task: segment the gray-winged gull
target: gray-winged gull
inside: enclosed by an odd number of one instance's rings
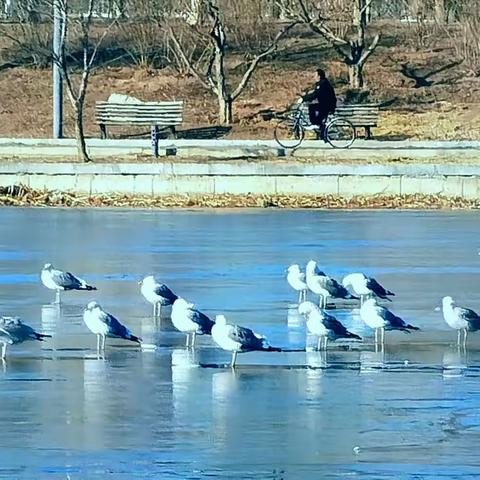
[[[474,332],[480,330],[480,316],[473,310],[456,306],[454,301],[451,296],[445,296],[442,301],[442,309],[444,318],[447,324],[452,328],[458,330],[457,342],[459,346],[461,342],[461,331],[465,332],[464,333],[463,345],[466,346],[467,334],[468,331]]]
[[[41,272],[41,282],[48,288],[56,291],[56,297],[55,302],[60,303],[60,291],[73,290],[85,290],[87,291],[96,290],[96,287],[87,284],[86,281],[76,276],[69,272],[65,272],[54,268],[52,264],[48,263],[44,265],[44,266]]]
[[[322,310],[312,302],[308,301],[301,303],[298,308],[299,313],[305,316],[307,328],[309,332],[318,337],[317,350],[321,350],[322,339],[324,339],[324,345],[323,349],[326,350],[328,339],[334,341],[340,338],[361,340],[361,337],[348,331],[341,322],[331,315]]]
[[[360,296],[361,304],[363,304],[365,297],[370,297],[375,296],[385,300],[391,301],[390,296],[394,296],[394,293],[386,289],[372,277],[368,277],[362,273],[353,273],[344,277],[341,284],[346,288],[352,288],[353,293]]]
[[[307,264],[306,269],[306,282],[309,289],[320,297],[319,305],[323,308],[326,308],[328,297],[346,299],[357,299],[359,298],[353,295],[342,285],[334,279],[326,275],[322,275],[317,273],[318,272],[317,263],[311,259]]]
[[[42,341],[46,338],[51,338],[51,335],[38,333],[32,328],[24,323],[17,317],[0,317],[0,343],[2,343],[2,348],[1,359],[4,360],[6,356],[7,345],[11,345],[21,343],[25,341],[34,340]]]
[[[305,279],[306,276],[305,273],[301,272],[300,266],[298,264],[294,264],[289,266],[287,270],[287,280],[290,286],[295,290],[299,292],[298,303],[305,301],[308,289]]]
[[[171,319],[174,326],[180,331],[186,334],[186,347],[194,347],[196,334],[204,334],[211,335],[212,328],[215,323],[206,315],[196,309],[194,303],[188,303],[184,298],[178,298],[173,305],[171,315]],[[191,334],[192,336],[191,344],[189,341]]]
[[[153,317],[161,317],[161,307],[172,305],[177,300],[178,296],[174,294],[170,288],[156,279],[153,275],[149,275],[139,282],[141,286],[141,292],[145,299],[153,305]]]
[[[420,330],[419,328],[406,323],[404,320],[394,314],[386,308],[378,305],[377,304],[375,298],[367,299],[360,309],[360,316],[366,325],[375,330],[375,344],[378,344],[378,331],[380,328],[381,336],[381,344],[385,344],[385,337],[384,330],[399,330],[409,334],[411,330]]]
[[[106,339],[107,337],[116,338],[120,338],[142,344],[142,339],[132,334],[130,330],[119,322],[114,316],[103,310],[101,306],[95,301],[90,301],[84,311],[83,318],[84,322],[91,332],[97,335],[97,351],[101,349],[105,350]],[[103,341],[100,343],[101,337]]]
[[[243,352],[257,351],[278,352],[282,350],[269,345],[265,337],[254,332],[249,328],[228,324],[224,315],[216,315],[215,323],[212,329],[212,338],[219,347],[225,350],[232,352],[231,368],[235,367],[237,352]]]

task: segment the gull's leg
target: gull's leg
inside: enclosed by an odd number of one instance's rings
[[[302,298],[303,292],[301,289],[299,292],[298,300],[298,304],[300,304],[302,302]]]
[[[362,295],[360,295],[360,306],[363,306],[364,300],[364,296]]]
[[[191,348],[193,349],[195,346],[195,342],[196,334],[197,333],[193,332],[192,337]]]
[[[378,330],[379,329],[375,328],[375,345],[377,345],[378,341]]]
[[[58,289],[56,289],[55,304],[60,304],[61,301],[60,296],[60,290]]]
[[[97,340],[97,352],[101,351],[100,350],[100,334],[96,334]]]
[[[190,340],[190,335],[188,332],[186,335],[186,346],[187,350],[189,348]]]
[[[322,338],[321,336],[318,337],[317,346],[317,351],[320,351],[321,350],[321,346]]]
[[[237,351],[234,351],[232,357],[231,364],[231,368],[234,368],[236,363]]]
[[[464,349],[466,348],[467,336],[467,329],[464,329],[464,338],[463,345]]]
[[[381,329],[382,345],[382,351],[384,350],[385,344],[385,330],[383,326]]]
[[[2,350],[1,359],[4,360],[5,360],[6,356],[7,343],[4,342],[2,345]]]
[[[327,350],[328,338],[329,337],[325,336],[324,348],[325,352]]]
[[[461,330],[459,329],[457,333],[457,345],[460,346],[461,342]]]
[[[153,303],[153,318],[155,319],[157,315],[157,304],[155,303]]]
[[[106,335],[102,335],[103,339],[102,346],[102,350],[105,350],[106,344]]]

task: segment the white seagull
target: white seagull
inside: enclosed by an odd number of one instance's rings
[[[51,338],[51,335],[37,333],[34,329],[24,323],[17,317],[0,317],[0,342],[2,345],[1,359],[4,360],[6,356],[7,345],[11,345],[21,343],[25,341],[34,340],[42,341],[46,338]]]
[[[219,347],[225,350],[233,352],[231,363],[231,368],[235,367],[237,352],[262,351],[266,351],[271,352],[275,351],[279,352],[281,349],[269,345],[265,337],[254,332],[249,328],[228,324],[224,315],[216,315],[215,323],[212,329],[212,338]]]
[[[204,334],[211,335],[212,328],[215,323],[207,316],[196,309],[194,303],[188,303],[184,298],[178,298],[173,305],[171,315],[171,319],[174,326],[180,331],[186,334],[186,347],[194,347],[196,334]],[[192,334],[192,339],[190,343],[190,334]]]
[[[386,289],[373,278],[369,277],[362,273],[353,273],[344,277],[341,284],[346,288],[352,288],[353,293],[360,296],[361,304],[363,304],[365,297],[370,297],[375,296],[385,300],[392,301],[388,296],[394,296],[394,293]]]
[[[461,342],[461,331],[464,332],[463,346],[466,347],[467,333],[469,331],[474,332],[480,330],[480,316],[473,310],[456,306],[454,301],[451,296],[445,296],[442,301],[442,305],[443,315],[446,322],[451,328],[458,330],[457,343],[459,346]]]
[[[371,297],[371,299],[366,300],[360,309],[360,316],[366,325],[375,330],[375,344],[378,344],[378,331],[380,328],[381,336],[381,344],[385,344],[385,330],[400,330],[410,334],[412,330],[420,330],[419,328],[406,323],[403,319],[395,315],[385,307],[378,306],[375,299]]]
[[[321,350],[322,340],[324,338],[324,345],[323,349],[326,350],[328,339],[335,341],[340,338],[361,340],[361,337],[348,331],[341,322],[339,322],[336,318],[322,310],[312,302],[306,301],[299,305],[298,309],[299,313],[305,316],[307,328],[310,333],[318,337],[317,350]]]
[[[44,266],[41,272],[41,282],[48,288],[56,291],[56,297],[55,302],[60,303],[60,291],[71,290],[85,290],[87,291],[96,290],[96,287],[87,284],[86,281],[76,276],[69,272],[65,272],[54,268],[52,264],[48,263],[44,265]]]
[[[177,300],[178,296],[174,294],[170,288],[164,284],[157,281],[153,275],[149,275],[139,282],[141,286],[141,292],[145,299],[153,305],[153,317],[161,317],[161,307],[172,305]]]
[[[305,273],[301,272],[300,268],[298,264],[294,264],[289,266],[287,270],[287,280],[290,286],[295,290],[299,292],[298,303],[305,301],[308,289],[305,279],[306,276]]]
[[[83,318],[84,322],[91,332],[97,335],[97,351],[101,349],[105,350],[106,339],[107,337],[116,338],[120,338],[132,341],[141,344],[142,339],[132,334],[130,330],[123,325],[112,315],[103,310],[99,304],[95,301],[90,301],[84,311]],[[102,337],[102,343],[99,342]]]
[[[316,261],[311,260],[307,263],[306,270],[306,283],[309,289],[320,297],[319,306],[326,309],[327,304],[327,300],[329,297],[347,299],[358,299],[358,297],[353,296],[346,288],[331,277],[319,272]]]

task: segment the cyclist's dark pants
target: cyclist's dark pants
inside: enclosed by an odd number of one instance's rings
[[[309,104],[309,116],[310,122],[314,125],[319,125],[320,127],[319,138],[323,138],[324,133],[325,123],[329,113],[322,105],[318,104]]]

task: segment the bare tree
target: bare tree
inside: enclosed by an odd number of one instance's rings
[[[202,18],[206,22],[207,32],[210,48],[209,58],[203,71],[193,64],[185,52],[184,47],[171,24],[167,24],[167,28],[174,47],[179,55],[187,66],[189,71],[204,87],[212,92],[218,98],[218,114],[220,123],[227,125],[233,123],[233,103],[244,91],[261,60],[271,54],[276,48],[279,41],[298,21],[291,21],[278,32],[268,47],[253,57],[248,63],[243,75],[235,88],[231,87],[227,79],[228,75],[226,66],[227,44],[226,30],[219,7],[216,6],[213,0],[196,0],[196,19]],[[199,24],[189,21],[190,28],[198,29]]]
[[[309,26],[311,30],[325,38],[333,47],[341,57],[343,61],[348,67],[350,87],[355,89],[364,87],[363,69],[366,62],[376,49],[381,35],[375,35],[371,42],[367,43],[366,37],[369,13],[369,10],[373,0],[351,0],[353,9],[352,22],[355,31],[354,35],[338,36],[328,24],[327,20],[318,9],[309,6],[305,0],[295,0],[290,8],[290,15],[300,20]]]
[[[101,0],[88,0],[86,11],[74,12],[71,8],[71,0],[52,0],[49,5],[61,18],[60,54],[52,54],[52,60],[59,68],[66,85],[67,94],[74,111],[75,131],[79,158],[85,162],[91,161],[86,146],[83,121],[84,104],[91,73],[98,51],[110,28],[116,23],[117,19],[109,20],[109,24],[103,28],[96,40],[93,39],[93,21],[94,15],[100,4]],[[68,38],[71,30],[78,34],[81,45],[82,57],[79,79],[75,76],[71,66],[71,60],[68,50]]]

